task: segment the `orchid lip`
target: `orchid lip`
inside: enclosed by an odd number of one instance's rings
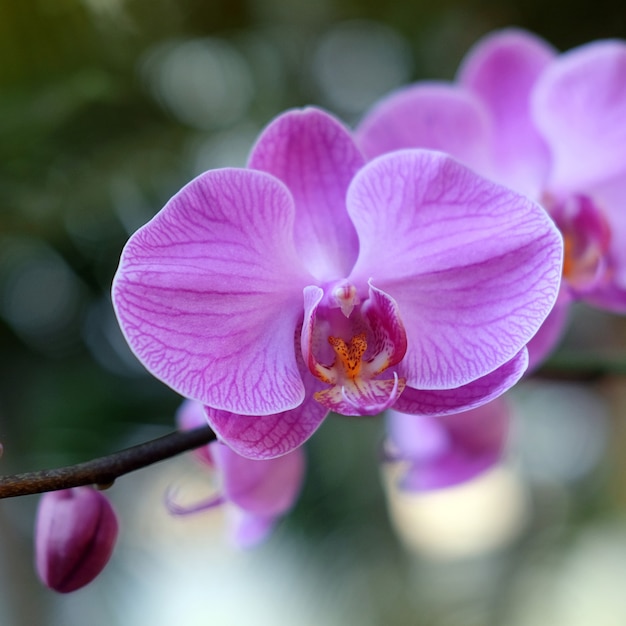
[[[321,381],[332,387],[314,393],[314,398],[326,408],[345,415],[367,415],[377,413],[392,405],[405,388],[406,380],[394,372],[390,378],[380,380],[379,375],[402,360],[407,348],[406,334],[395,302],[385,293],[375,288],[370,281],[368,297],[362,301],[355,286],[347,281],[331,287],[325,292],[319,287],[312,287],[305,295],[306,317],[303,325],[302,344],[303,355],[311,373]]]

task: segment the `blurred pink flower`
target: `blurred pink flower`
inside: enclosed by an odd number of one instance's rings
[[[552,314],[529,345],[531,366],[540,361],[555,345],[563,329],[569,303],[576,298],[608,310],[626,313],[626,42],[614,40],[597,41],[558,55],[550,45],[532,34],[514,29],[493,33],[476,44],[463,61],[455,84],[424,81],[395,92],[373,107],[356,130],[357,141],[370,159],[393,150],[420,147],[444,151],[486,176],[541,202],[563,234],[565,249],[562,290]]]
[[[116,515],[110,503],[103,493],[90,487],[78,487],[70,489],[45,493],[40,500],[37,513],[35,537],[36,568],[40,578],[45,585],[60,593],[72,592],[86,585],[98,576],[108,562],[114,548],[118,533],[118,523]]]
[[[500,397],[488,403],[470,411],[439,417],[412,415],[390,410],[386,413],[387,439],[384,459],[389,462],[404,462],[407,466],[400,480],[400,487],[409,491],[425,491],[458,485],[471,479],[490,468],[501,460],[506,440],[510,416],[509,408],[504,398]]]
[[[293,507],[299,494],[305,474],[305,455],[302,447],[278,458],[265,460],[247,459],[237,454],[221,442],[214,442],[195,451],[196,458],[215,472],[221,484],[219,492],[209,499],[190,507],[178,506],[172,498],[168,498],[168,508],[173,514],[184,515],[194,513],[229,503],[235,508],[236,516],[233,530],[236,543],[242,546],[250,546],[262,541],[273,529],[277,521]],[[201,403],[186,400],[177,413],[177,422],[180,429],[184,430],[206,425],[206,416]]]

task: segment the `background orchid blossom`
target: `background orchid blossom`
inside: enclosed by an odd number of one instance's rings
[[[504,449],[511,414],[503,396],[472,410],[439,417],[401,413],[392,409],[386,412],[387,439],[384,458],[388,462],[401,462],[407,464],[401,475],[399,487],[409,491],[426,491],[458,485],[475,477],[500,461]]]
[[[153,219],[132,236],[124,250],[113,288],[113,303],[127,342],[149,371],[183,395],[204,403],[211,428],[235,451],[251,458],[273,458],[295,449],[315,431],[330,410],[349,415],[371,415],[393,406],[403,412],[439,415],[470,409],[498,396],[518,380],[527,366],[526,346],[552,308],[558,292],[562,258],[562,239],[542,208],[517,193],[490,182],[442,153],[412,150],[389,154],[366,164],[349,131],[334,118],[318,109],[285,112],[265,129],[251,153],[248,169],[223,168],[202,174],[177,193]]]
[[[190,507],[183,507],[176,504],[170,496],[167,507],[174,514],[185,515],[213,508],[228,503],[232,505],[231,512],[234,518],[233,529],[234,540],[241,547],[252,546],[264,540],[273,529],[277,521],[293,507],[299,494],[305,475],[305,455],[302,447],[275,459],[255,460],[242,457],[220,442],[214,442],[194,451],[196,458],[214,471],[220,484],[219,493],[205,501]],[[206,424],[206,417],[201,403],[188,400],[181,405],[176,417],[180,430],[195,428]]]
[[[455,84],[424,82],[405,88],[386,97],[366,115],[356,132],[358,143],[370,159],[389,151],[413,147],[433,148],[450,154],[478,172],[540,201],[563,233],[565,248],[562,289],[555,309],[529,347],[531,364],[537,363],[553,348],[561,333],[570,301],[578,298],[608,310],[626,313],[626,43],[618,40],[593,42],[560,55],[542,39],[521,30],[505,30],[486,37],[472,48],[461,65]]]

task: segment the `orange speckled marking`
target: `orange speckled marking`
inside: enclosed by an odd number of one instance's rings
[[[356,335],[347,343],[342,339],[329,336],[328,341],[337,355],[339,360],[343,367],[347,378],[354,380],[358,377],[361,371],[362,363],[362,358],[367,348],[366,336],[364,332]]]

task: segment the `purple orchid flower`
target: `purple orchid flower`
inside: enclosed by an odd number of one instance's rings
[[[252,458],[273,458],[295,449],[315,431],[330,410],[347,415],[374,415],[392,406],[403,412],[439,415],[470,409],[500,395],[520,378],[527,365],[526,345],[552,308],[559,289],[562,257],[562,239],[542,208],[522,196],[482,178],[445,155],[425,150],[402,151],[365,163],[348,130],[327,113],[313,108],[282,114],[265,129],[252,152],[248,168],[207,171],[184,187],[150,222],[133,235],[124,250],[113,288],[113,303],[124,335],[137,356],[152,373],[184,396],[204,403],[211,428],[237,453]]]
[[[456,83],[419,83],[392,94],[373,107],[356,132],[357,140],[369,159],[392,150],[420,147],[442,150],[491,179],[537,199],[552,217],[564,237],[565,253],[561,294],[551,315],[529,346],[531,366],[542,360],[555,345],[563,329],[569,304],[576,298],[614,312],[626,313],[626,98],[626,43],[621,41],[597,41],[560,55],[540,38],[520,30],[505,30],[483,38],[469,53],[460,67]]]
[[[471,479],[490,468],[501,460],[510,421],[510,412],[503,396],[469,411],[438,417],[423,415],[411,415],[393,410],[387,411],[386,420],[388,437],[384,460],[391,462],[405,462],[407,466],[400,479],[400,487],[409,491],[426,491],[458,485]]]
[[[242,457],[220,442],[214,442],[194,451],[197,460],[210,468],[219,476],[221,483],[220,493],[190,508],[177,505],[172,498],[168,498],[168,509],[174,514],[185,515],[213,508],[228,503],[233,505],[235,516],[234,530],[234,542],[243,547],[252,546],[262,541],[270,534],[278,520],[294,506],[301,488],[305,472],[305,455],[302,446],[279,458],[258,460]],[[176,416],[179,429],[184,430],[206,425],[206,415],[201,403],[187,399],[181,406]]]
[[[110,559],[117,539],[119,526],[116,515],[109,501],[103,493],[90,487],[79,487],[70,489],[45,493],[40,500],[37,515],[35,539],[36,569],[41,580],[46,586],[60,593],[70,593],[88,584],[100,574]]]

